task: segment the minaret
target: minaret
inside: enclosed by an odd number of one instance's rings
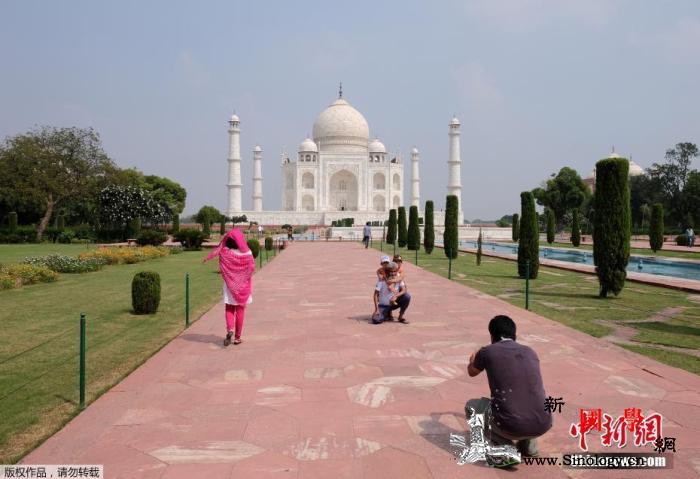
[[[228,157],[229,169],[228,182],[227,186],[228,190],[228,207],[226,215],[229,217],[235,216],[242,211],[242,202],[241,198],[242,187],[241,178],[240,137],[240,121],[237,115],[233,114],[229,121],[229,153]]]
[[[262,201],[263,197],[262,190],[262,148],[257,144],[253,150],[254,154],[253,164],[254,162],[253,191],[253,211],[262,213],[263,209]]]
[[[462,211],[461,182],[461,164],[460,141],[460,122],[454,115],[449,125],[449,156],[448,165],[449,173],[447,191],[447,195],[456,195],[458,199],[458,215],[461,225],[463,216]]]
[[[420,211],[420,188],[419,165],[419,154],[418,149],[414,147],[411,152],[412,170],[412,179],[411,202],[411,206],[417,206]]]

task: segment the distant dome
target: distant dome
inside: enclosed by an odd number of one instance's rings
[[[323,149],[324,146],[333,144],[338,145],[349,145],[367,148],[369,137],[369,129],[368,124],[363,115],[354,108],[345,100],[341,98],[332,103],[331,105],[319,114],[314,123],[313,130],[313,140]]]
[[[456,116],[453,116],[452,121],[451,119],[450,124],[451,126],[455,125],[459,126],[460,125],[460,121],[458,120]]]
[[[419,153],[418,149],[414,147],[413,149],[412,147],[411,153],[413,154],[417,154]]]
[[[253,151],[256,152],[262,152],[262,148],[258,145],[255,146]]]
[[[617,158],[621,158],[622,157],[613,151],[608,157],[609,158],[613,159]]]
[[[235,114],[233,114],[230,119],[231,122],[238,122],[240,121],[238,116]]]
[[[386,153],[386,150],[385,145],[378,139],[376,138],[370,142],[369,145],[369,151],[372,153]]]
[[[307,137],[299,146],[299,151],[302,152],[318,152],[318,148],[316,144],[314,141]]]
[[[641,176],[645,174],[645,172],[643,168],[630,159],[629,162],[629,176]]]

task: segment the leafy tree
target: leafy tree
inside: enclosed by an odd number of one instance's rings
[[[693,175],[697,170],[691,170],[692,161],[699,155],[697,146],[692,143],[678,143],[674,148],[667,150],[664,164],[654,163],[651,168],[647,169],[647,178],[640,181],[647,186],[644,202],[651,204],[658,202],[662,203],[664,207],[664,212],[670,224],[680,228],[685,228],[689,212],[692,216],[697,214],[698,209],[697,204],[688,203],[685,199],[686,195],[685,191]]]
[[[406,212],[405,207],[398,207],[398,247],[405,247],[407,243],[407,233]]]
[[[527,262],[529,262],[529,273],[530,279],[536,279],[538,275],[539,263],[539,231],[537,215],[535,209],[534,198],[532,192],[521,192],[521,216],[518,255],[518,275],[522,278],[526,278],[527,274]]]
[[[56,209],[71,200],[79,200],[87,197],[94,190],[91,185],[114,166],[103,150],[98,133],[91,129],[42,127],[33,131],[8,138],[0,148],[0,195],[4,202],[16,202],[23,206],[36,205],[42,213],[37,232],[37,239],[41,237]]]
[[[520,229],[519,220],[519,213],[518,215],[517,213],[513,215],[512,230],[512,239],[514,242],[518,242],[519,238],[519,227]]]
[[[220,230],[220,234],[223,235],[226,233],[226,225],[227,219],[225,215],[222,215],[220,218],[220,222],[219,226]]]
[[[495,221],[496,225],[499,227],[507,227],[512,225],[513,221],[513,216],[509,215],[504,215],[499,219]]]
[[[434,240],[435,236],[434,225],[434,208],[433,201],[428,200],[430,201],[426,201],[425,212],[424,242],[424,249],[427,254],[431,254],[434,248]]]
[[[556,223],[555,215],[553,210],[548,208],[546,211],[546,221],[547,219],[546,227],[546,231],[547,241],[550,245],[555,241]]]
[[[386,237],[386,242],[389,244],[393,244],[396,242],[397,232],[397,213],[396,209],[390,209],[389,220]]]
[[[596,188],[594,202],[593,255],[600,286],[600,297],[606,298],[608,293],[619,294],[624,286],[630,250],[630,195],[628,177],[629,164],[626,158],[610,158],[601,160],[596,165]]]
[[[543,187],[532,190],[538,204],[544,206],[549,209],[553,210],[556,219],[562,221],[566,212],[581,206],[591,194],[588,186],[574,169],[567,167],[563,167],[558,173],[544,183]],[[560,223],[559,227],[564,226]]]
[[[156,200],[151,192],[138,187],[130,186],[115,186],[104,187],[99,196],[99,209],[103,225],[112,225],[120,228],[132,220],[144,220],[153,224],[159,224],[167,222],[170,218],[170,214],[166,207]]]
[[[574,209],[572,213],[572,220],[571,239],[572,245],[576,247],[580,246],[581,237],[581,233],[579,217],[579,209]]]
[[[476,265],[481,266],[482,252],[482,231],[480,227],[477,242]]]
[[[686,217],[686,227],[690,224],[696,226],[700,225],[700,171],[694,170],[689,175],[682,196],[682,201],[688,211],[688,215]]]
[[[445,221],[445,226],[443,236],[443,244],[445,255],[449,258],[455,259],[458,255],[458,199],[456,195],[448,195],[446,198]]]
[[[223,214],[216,208],[212,206],[206,205],[201,207],[196,215],[196,219],[197,223],[204,225],[206,221],[210,225],[218,221]]]
[[[411,206],[409,209],[409,221],[407,237],[407,246],[409,250],[418,250],[420,246],[420,229],[418,219],[418,206]]]
[[[187,193],[185,189],[179,184],[167,178],[152,175],[148,175],[143,178],[146,188],[152,192],[155,199],[161,203],[167,206],[170,211],[178,214],[183,212]]]
[[[663,248],[664,221],[663,204],[657,203],[653,205],[651,218],[649,232],[650,248],[655,252]]]
[[[238,223],[244,223],[248,221],[246,215],[241,215],[243,216],[234,216],[230,218],[230,220],[234,225]],[[282,229],[286,230],[287,228],[291,227],[290,225],[286,224],[282,225]]]
[[[180,228],[180,219],[179,214],[174,214],[172,218],[172,230],[173,234],[175,234],[179,232]]]

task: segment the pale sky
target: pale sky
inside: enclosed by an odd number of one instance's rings
[[[408,161],[411,146],[421,151],[421,202],[432,198],[439,210],[444,204],[447,178],[448,122],[454,113],[462,122],[462,177],[464,218],[493,219],[519,210],[519,192],[533,188],[564,165],[576,168],[585,178],[596,161],[615,149],[644,167],[663,160],[665,150],[682,141],[700,143],[700,1],[535,0],[294,2],[174,1],[5,1],[0,4],[0,136],[15,135],[39,125],[94,127],[101,135],[106,152],[122,167],[133,167],[180,182],[188,190],[187,214],[206,204],[226,209],[227,119],[234,110],[241,117],[244,209],[252,206],[252,150],[257,142],[263,147],[264,209],[280,209],[280,153],[284,147],[293,156],[319,113],[337,98],[338,81],[343,81],[344,97],[367,118],[372,136],[377,135],[392,153],[400,153]],[[405,203],[410,201],[410,165],[406,162]]]

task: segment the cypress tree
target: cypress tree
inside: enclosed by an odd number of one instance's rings
[[[580,226],[579,213],[578,209],[574,209],[572,213],[572,220],[571,241],[573,246],[577,247],[580,245],[581,235]]]
[[[59,231],[63,231],[65,228],[65,216],[61,214],[57,216],[57,230]]]
[[[220,234],[223,236],[226,232],[226,220],[227,220],[226,216],[222,215],[220,221],[220,226],[219,224],[220,230]]]
[[[202,230],[206,238],[209,238],[211,234],[210,226],[210,222],[209,218],[205,218],[203,224],[203,230]]]
[[[546,226],[546,231],[547,241],[550,245],[554,242],[555,236],[556,221],[554,211],[549,208],[546,211],[546,217],[547,221]]]
[[[172,218],[172,233],[174,234],[180,231],[180,221],[179,214],[175,213]]]
[[[663,206],[659,203],[653,204],[649,232],[650,249],[655,252],[662,249],[663,245],[664,219]]]
[[[539,230],[537,214],[535,210],[534,198],[531,192],[521,192],[521,212],[519,242],[518,255],[518,274],[521,278],[525,278],[527,269],[526,262],[529,261],[530,265],[529,269],[530,275],[530,279],[536,279],[538,274],[539,264]]]
[[[407,243],[407,231],[406,212],[405,207],[398,207],[398,247],[405,247]]]
[[[630,225],[631,221],[629,181],[628,176],[629,164],[626,158],[607,158],[599,161],[596,165],[596,184],[594,202],[593,254],[600,287],[600,297],[606,298],[609,292],[617,296],[623,288],[626,277],[626,267],[629,259],[630,247]]]
[[[445,227],[443,235],[443,242],[445,255],[449,258],[457,258],[458,252],[458,199],[456,195],[448,195],[446,199],[445,222]]]
[[[9,213],[8,218],[8,226],[9,232],[13,233],[17,230],[18,222],[18,217],[17,212],[14,212],[14,211]]]
[[[434,247],[434,240],[435,236],[434,227],[434,214],[433,210],[434,206],[432,201],[426,201],[425,212],[425,217],[424,240],[424,247],[426,254],[431,254]]]
[[[481,265],[482,251],[482,231],[480,227],[477,243],[476,263],[477,267]]]
[[[396,209],[390,209],[389,219],[387,228],[386,239],[387,244],[393,244],[396,242],[397,230],[397,213]]]
[[[418,250],[420,246],[420,229],[418,219],[418,210],[417,206],[411,206],[409,209],[409,220],[407,240],[407,246],[409,250]]]
[[[515,213],[513,216],[512,229],[512,239],[514,242],[518,242],[519,238],[519,214]]]

